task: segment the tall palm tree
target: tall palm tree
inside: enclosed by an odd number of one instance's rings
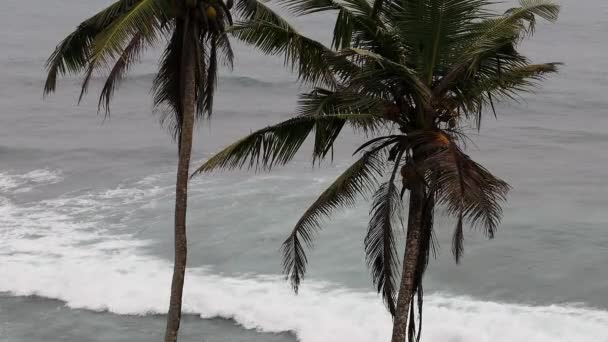
[[[549,74],[557,71],[557,63],[534,64],[517,50],[519,43],[533,33],[537,17],[553,22],[557,19],[559,7],[547,0],[521,0],[519,6],[500,14],[493,13],[487,0],[319,0],[279,0],[296,15],[334,10],[337,14],[331,49],[309,39],[306,51],[300,51],[304,38],[289,27],[262,21],[252,21],[235,28],[235,34],[269,54],[287,54],[286,62],[300,70],[308,70],[307,79],[315,88],[301,96],[298,114],[293,118],[253,133],[227,147],[204,163],[197,171],[204,172],[220,168],[238,168],[242,167],[267,169],[288,163],[314,130],[313,161],[326,158],[346,124],[370,138],[354,152],[360,156],[304,213],[283,244],[283,262],[285,273],[296,291],[305,273],[307,260],[304,245],[310,248],[320,227],[320,221],[338,208],[352,206],[359,195],[372,199],[371,217],[364,243],[366,257],[374,283],[393,317],[392,342],[412,341],[420,338],[423,297],[423,278],[430,256],[434,251],[434,218],[439,208],[455,221],[452,251],[458,263],[463,253],[464,224],[481,228],[489,238],[493,238],[502,215],[501,202],[505,200],[510,186],[470,158],[464,151],[468,131],[480,128],[482,116],[489,112],[496,115],[495,103],[515,98]],[[408,206],[407,230],[403,258],[400,262],[394,230],[402,223],[402,210]],[[415,319],[417,305],[419,323]]]
[[[182,296],[187,256],[186,223],[187,192],[194,123],[196,119],[211,116],[219,62],[222,58],[227,66],[232,67],[233,54],[226,30],[232,23],[231,11],[233,0],[170,0],[119,0],[83,22],[58,45],[47,62],[48,75],[44,89],[44,95],[55,91],[57,78],[63,75],[84,73],[79,102],[83,98],[94,74],[100,73],[108,75],[99,96],[98,108],[109,116],[111,100],[119,84],[133,64],[137,62],[147,48],[164,44],[164,50],[159,65],[159,69],[153,82],[154,106],[162,113],[161,120],[170,130],[178,144],[179,157],[177,170],[174,231],[175,237],[175,259],[165,341],[176,341],[181,317]],[[274,12],[255,0],[237,0],[234,10],[241,20],[281,20]]]

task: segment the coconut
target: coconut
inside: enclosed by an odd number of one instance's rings
[[[216,10],[213,6],[209,6],[206,10],[207,17],[211,19],[215,19],[217,15],[217,11]]]

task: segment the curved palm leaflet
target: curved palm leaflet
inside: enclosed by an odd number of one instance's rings
[[[468,127],[481,128],[482,117],[488,112],[496,115],[495,104],[500,101],[515,99],[522,93],[529,91],[549,74],[556,72],[559,63],[534,63],[518,51],[519,44],[534,33],[537,17],[554,23],[560,7],[547,0],[521,0],[519,6],[498,14],[491,10],[488,0],[279,0],[279,4],[298,16],[329,11],[337,14],[331,48],[303,36],[283,21],[255,20],[236,24],[232,31],[235,36],[268,54],[285,56],[285,62],[313,89],[301,95],[298,114],[291,119],[255,132],[230,145],[208,160],[198,169],[198,173],[219,169],[250,168],[266,170],[288,163],[311,134],[314,140],[313,161],[325,159],[346,125],[368,137],[368,142],[355,149],[360,158],[331,184],[304,213],[283,244],[283,267],[296,292],[305,273],[307,264],[306,247],[311,248],[323,220],[337,208],[353,206],[359,195],[372,199],[368,230],[364,241],[366,258],[376,287],[394,318],[392,342],[414,341],[420,338],[423,297],[422,279],[434,246],[433,221],[436,209],[441,208],[456,221],[451,249],[458,263],[463,253],[464,225],[481,228],[489,238],[493,238],[502,215],[501,202],[506,199],[509,185],[464,153]],[[407,232],[403,260],[399,260],[394,230],[401,224],[402,208],[408,204]],[[415,319],[415,305],[419,321],[417,326]]]

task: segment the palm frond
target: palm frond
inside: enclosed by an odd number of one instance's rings
[[[234,54],[228,35],[225,31],[224,33],[218,34],[216,38],[217,38],[217,46],[221,52],[219,55],[224,65],[228,67],[228,69],[233,70]]]
[[[393,231],[393,223],[396,221],[402,221],[401,212],[401,197],[395,183],[395,178],[400,166],[402,156],[404,151],[402,149],[395,160],[391,176],[387,183],[382,184],[375,194],[370,213],[371,217],[368,228],[368,231],[364,241],[366,259],[371,272],[373,282],[376,286],[378,291],[382,296],[391,314],[394,315],[396,310],[397,279],[398,271],[397,265],[398,259]]]
[[[506,70],[502,70],[500,74],[490,75],[476,82],[470,82],[473,87],[468,95],[472,96],[484,94],[483,92],[492,94],[496,97],[501,96],[510,97],[509,94],[523,93],[534,87],[540,81],[545,79],[550,74],[556,73],[561,63],[544,63],[542,64],[529,64],[521,66],[517,66]]]
[[[429,102],[431,95],[429,88],[421,81],[416,72],[407,66],[388,59],[381,55],[371,51],[357,48],[348,48],[340,51],[340,55],[345,57],[352,58],[359,63],[364,64],[359,73],[355,75],[349,80],[349,89],[362,89],[362,93],[372,94],[376,93],[378,96],[391,98],[392,94],[389,90],[392,88],[400,88],[405,89],[410,96],[414,96],[421,99],[425,102]],[[384,88],[385,96],[381,95]]]
[[[463,220],[463,215],[462,210],[458,216],[458,220],[453,234],[452,241],[452,252],[457,263],[459,263],[463,254],[464,250],[464,243]]]
[[[448,212],[459,219],[466,219],[473,227],[480,226],[488,237],[492,238],[502,217],[502,209],[500,203],[505,200],[509,187],[507,183],[493,175],[483,167],[475,162],[459,148],[453,140],[443,133],[438,133],[443,136],[434,143],[441,145],[424,162],[424,167],[433,178],[429,180],[432,190],[436,195],[437,202],[445,206]],[[456,257],[460,260],[460,249],[457,244],[455,249]],[[461,235],[458,231],[454,235]]]
[[[208,172],[219,169],[250,168],[268,170],[274,167],[283,165],[290,161],[295,155],[311,132],[320,126],[332,121],[336,124],[341,124],[345,121],[356,127],[365,122],[377,120],[376,116],[369,114],[332,114],[334,115],[310,116],[299,116],[280,123],[257,131],[225,148],[205,162],[195,173]]]
[[[301,240],[306,244],[308,248],[312,248],[314,235],[320,228],[320,224],[323,217],[328,217],[335,209],[346,207],[353,207],[358,196],[366,196],[372,193],[377,185],[377,178],[381,176],[383,168],[383,159],[379,150],[364,153],[362,157],[353,164],[336,179],[306,211],[296,224],[291,233],[283,244],[283,263],[285,275],[291,282],[294,291],[298,291],[299,285],[305,274],[307,259]]]
[[[469,34],[471,24],[487,16],[483,8],[488,4],[488,0],[450,0],[448,1],[408,1],[391,3],[389,7],[390,15],[396,24],[396,28],[400,34],[403,45],[408,52],[408,57],[425,84],[431,84],[437,74],[441,74],[446,67],[457,61],[457,56],[453,52],[458,49],[470,39]]]
[[[337,13],[332,39],[332,48],[339,49],[350,47],[354,37],[372,39],[384,31],[384,23],[374,16],[372,16],[372,5],[366,0],[345,0],[341,1],[329,0],[280,0],[278,3],[287,8],[292,14],[299,15],[305,15],[329,11]]]
[[[470,42],[465,44],[457,55],[458,63],[453,64],[450,71],[444,78],[438,92],[446,90],[446,85],[463,76],[469,78],[481,76],[500,74],[503,69],[525,66],[528,62],[526,58],[520,55],[515,48],[521,39],[527,35],[533,33],[537,15],[551,22],[555,21],[559,12],[559,6],[553,4],[549,1],[541,0],[521,0],[521,7],[509,9],[503,16],[487,18],[481,21],[472,23],[467,30],[471,31],[464,37]]]
[[[107,116],[110,112],[110,103],[114,93],[120,82],[124,77],[130,66],[139,59],[143,51],[145,42],[143,35],[137,34],[133,36],[131,41],[125,48],[122,54],[118,59],[107,77],[99,98],[98,107],[98,111],[104,109]]]
[[[504,15],[504,20],[510,23],[527,23],[527,27],[525,29],[526,33],[533,34],[535,30],[536,16],[548,21],[553,22],[557,21],[560,9],[560,6],[549,0],[520,0],[520,7],[512,8],[506,11]]]
[[[140,35],[148,44],[153,44],[157,42],[158,36],[162,34],[167,27],[165,24],[167,21],[167,4],[162,0],[140,0],[122,14],[116,18],[106,27],[96,35],[91,43],[91,48],[90,55],[87,62],[87,71],[82,84],[79,102],[87,92],[90,80],[93,74],[96,70],[109,68],[115,61],[123,55],[125,50],[136,35]]]
[[[141,0],[120,0],[88,19],[84,21],[58,45],[46,62],[46,66],[48,73],[44,88],[44,95],[55,91],[56,83],[58,76],[73,73],[78,73],[86,68],[91,54],[91,50],[95,37],[112,23],[117,18],[126,12],[136,3]]]
[[[121,55],[124,49],[125,44],[129,42],[134,35],[139,34],[144,37],[148,42],[155,42],[166,27],[164,25],[167,19],[167,6],[163,0],[140,0],[125,13],[117,18],[106,28],[96,36],[92,47],[91,64],[100,63],[105,63]]]
[[[152,90],[154,95],[153,100],[154,107],[161,112],[161,124],[167,127],[173,137],[177,142],[182,122],[183,112],[181,97],[181,76],[180,65],[182,58],[183,32],[184,28],[183,20],[177,20],[175,26],[173,34],[169,41],[161,58],[159,70],[155,77]]]
[[[496,117],[495,104],[504,100],[512,100],[524,93],[534,90],[538,83],[549,75],[557,72],[561,63],[551,63],[537,64],[517,63],[510,65],[506,63],[499,68],[486,70],[475,75],[465,76],[451,84],[442,82],[438,87],[447,87],[443,89],[434,88],[435,103],[440,103],[446,113],[455,113],[457,109],[462,116],[473,119],[479,130],[482,111],[489,106]]]
[[[234,11],[239,17],[242,21],[256,20],[269,21],[276,21],[277,19],[282,20],[275,11],[266,5],[264,0],[237,0],[234,7]]]
[[[202,87],[202,94],[199,95],[199,101],[201,102],[198,107],[200,113],[206,113],[209,117],[212,115],[214,94],[217,81],[218,67],[218,36],[215,34],[210,36],[208,40],[209,42],[207,47],[209,51],[206,74],[207,78]]]
[[[362,124],[355,127],[365,134],[376,132],[384,121],[392,119],[383,115],[388,104],[382,99],[366,96],[352,92],[347,89],[330,90],[318,87],[311,91],[301,94],[298,103],[297,111],[298,115],[307,116],[330,114],[363,114],[372,113],[377,115],[377,120],[368,122],[366,121],[353,122],[353,124]]]
[[[295,71],[302,82],[315,85],[319,84],[334,86],[336,82],[325,60],[324,55],[333,53],[330,49],[318,42],[302,35],[277,15],[272,17],[236,23],[230,31],[236,38],[250,45],[257,47],[262,52],[269,55],[278,55],[283,56],[285,65]]]
[[[521,39],[534,33],[536,20],[536,16],[540,17],[550,22],[555,22],[558,17],[560,7],[551,1],[545,0],[520,0],[520,7],[508,9],[502,16],[490,18],[477,23],[471,29],[473,36],[471,40],[472,43],[468,49],[470,54],[477,54],[486,49],[491,49],[498,43],[506,41],[511,41],[515,44]]]

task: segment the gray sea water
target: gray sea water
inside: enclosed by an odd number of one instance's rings
[[[56,43],[81,21],[109,3],[105,0],[3,0],[0,9],[0,341],[19,342],[66,341],[161,341],[171,272],[172,206],[176,148],[151,111],[150,87],[159,52],[152,50],[124,83],[108,121],[96,114],[95,88],[86,102],[77,107],[78,81],[74,77],[64,80],[58,93],[43,101],[44,62]],[[424,338],[428,342],[608,341],[608,47],[608,3],[601,0],[562,0],[563,10],[558,25],[540,25],[534,40],[523,49],[538,62],[564,61],[561,73],[549,79],[535,94],[526,96],[521,102],[500,106],[498,120],[488,116],[468,151],[513,186],[496,240],[487,241],[477,232],[467,232],[464,263],[454,265],[449,250],[450,221],[440,221],[437,228],[442,250],[427,271]],[[290,166],[267,175],[238,172],[207,175],[193,179],[189,210],[190,267],[186,282],[182,341],[349,342],[387,341],[391,321],[373,290],[363,258],[363,240],[367,219],[368,203],[341,212],[325,225],[316,248],[310,255],[310,272],[297,298],[280,276],[280,243],[310,202],[351,160],[350,154],[358,139],[351,136],[341,140],[333,162],[313,168],[306,152]],[[299,89],[292,75],[282,69],[282,61],[239,46],[234,73],[223,72],[214,118],[198,128],[193,158],[196,164],[239,136],[291,115]],[[329,17],[298,19],[297,26],[318,39],[328,40]]]

